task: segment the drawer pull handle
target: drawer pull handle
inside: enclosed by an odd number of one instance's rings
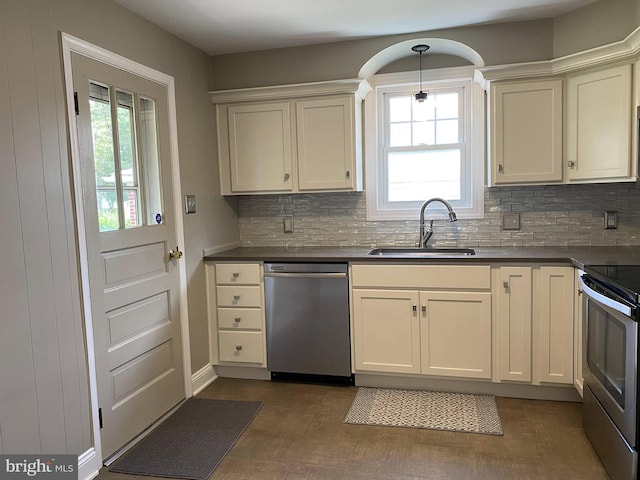
[[[241,321],[241,317],[236,317],[234,318],[234,322],[240,323],[239,322]]]
[[[232,276],[234,277],[232,278],[238,278],[240,274],[238,273],[240,272],[233,272]]]
[[[509,288],[509,282],[507,281],[503,281],[503,285],[504,289],[508,290]]]
[[[426,314],[427,308],[427,306],[426,305],[422,305],[421,308],[423,314]]]
[[[236,301],[240,300],[240,295],[234,295],[233,299],[234,297],[234,301],[235,299]]]
[[[417,305],[413,305],[412,308],[412,310],[415,314],[417,311]]]
[[[242,345],[237,345],[235,348],[236,351],[241,351],[242,349]]]

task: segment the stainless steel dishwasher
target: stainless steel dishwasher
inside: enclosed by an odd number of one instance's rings
[[[273,380],[314,381],[326,383],[353,384],[351,365],[347,263],[266,263],[264,267],[265,286],[267,352],[267,365]]]

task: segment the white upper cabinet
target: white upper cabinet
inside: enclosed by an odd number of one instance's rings
[[[296,101],[298,185],[300,191],[337,190],[355,190],[357,177],[360,173],[356,166],[356,159],[361,157],[359,149],[360,117],[355,115],[355,102],[352,96],[335,97]]]
[[[361,101],[371,88],[366,81],[357,79],[331,82],[210,92],[211,99],[216,105],[218,149],[221,189],[223,195],[318,192],[325,191],[362,191],[361,114]]]
[[[562,183],[563,119],[563,111],[562,80],[554,80],[509,82],[492,84],[490,94],[490,185],[550,183]]]
[[[567,177],[570,182],[579,181],[618,181],[629,180],[632,174],[630,148],[632,108],[631,65],[624,65],[593,72],[573,75],[568,78],[567,119]]]
[[[283,192],[292,190],[292,158],[290,106],[288,102],[248,105],[236,105],[228,107],[228,131],[229,161],[231,189],[234,193],[240,193],[260,191],[269,192]]]

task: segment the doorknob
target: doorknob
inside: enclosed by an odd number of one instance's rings
[[[182,258],[183,254],[183,252],[179,250],[178,246],[176,246],[174,251],[173,249],[169,251],[169,259],[172,260],[178,259]]]

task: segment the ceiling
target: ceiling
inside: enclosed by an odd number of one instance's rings
[[[525,20],[553,17],[593,2],[593,0],[307,0],[114,0],[120,4],[211,55],[297,46],[368,37],[419,32],[484,23]]]

